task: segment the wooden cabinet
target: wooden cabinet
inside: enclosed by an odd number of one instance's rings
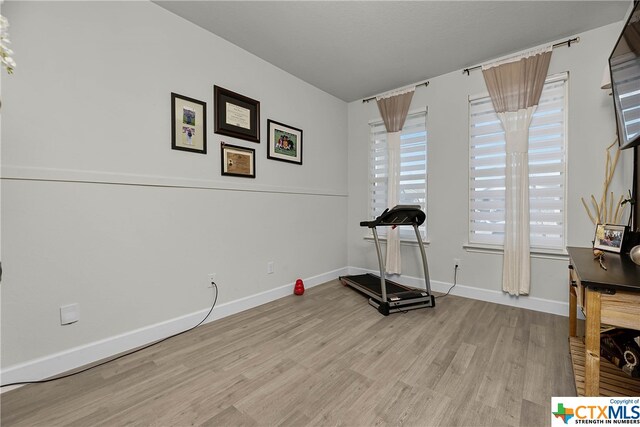
[[[570,347],[578,396],[640,396],[640,380],[629,377],[616,367],[605,360],[601,361],[600,354],[600,332],[602,324],[640,330],[640,267],[632,263],[627,255],[606,254],[604,263],[608,270],[603,270],[593,256],[591,248],[568,248],[571,259],[569,281],[569,304],[570,308],[569,323]],[[585,338],[577,337],[577,319],[576,312],[579,307],[585,316]]]

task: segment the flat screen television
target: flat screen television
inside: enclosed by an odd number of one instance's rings
[[[614,103],[617,125],[619,148],[626,149],[640,145],[640,1],[636,0],[633,9],[609,58],[609,63]]]

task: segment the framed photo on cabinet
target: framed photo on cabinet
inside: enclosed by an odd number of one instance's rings
[[[625,225],[601,224],[597,224],[596,229],[593,248],[611,252],[620,253],[622,248],[626,232],[629,230]]]

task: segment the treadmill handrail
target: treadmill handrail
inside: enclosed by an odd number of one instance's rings
[[[387,209],[375,219],[371,221],[364,221],[360,222],[360,226],[364,227],[373,228],[380,226],[399,226],[408,225],[412,226],[415,224],[419,226],[426,220],[426,214],[422,211],[418,205],[397,205],[391,209]]]

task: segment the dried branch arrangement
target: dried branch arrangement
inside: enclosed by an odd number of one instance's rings
[[[620,150],[618,146],[617,137],[612,144],[606,148],[605,177],[602,195],[598,204],[594,195],[591,195],[590,200],[593,208],[593,212],[583,197],[581,199],[583,204],[589,217],[594,224],[620,224],[620,222],[626,207],[622,205],[624,200],[624,195],[621,195],[614,206],[614,196],[613,192],[609,192],[609,187],[614,175],[620,155]],[[612,158],[610,150],[615,147],[615,153]]]

